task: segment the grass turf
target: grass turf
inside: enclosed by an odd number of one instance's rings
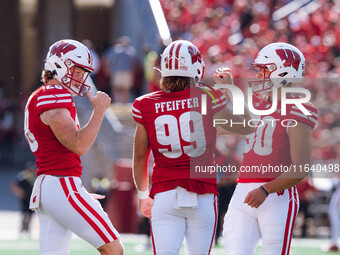
[[[38,240],[23,240],[0,240],[0,255],[39,255],[39,249]],[[91,245],[84,241],[79,239],[71,240],[71,255],[88,255],[99,254]],[[136,242],[125,242],[123,241],[126,255],[149,255],[153,254],[151,249],[144,251],[137,251],[137,249],[143,247],[143,242],[138,241]],[[292,247],[291,250],[290,255],[325,255],[325,253],[321,252],[319,247],[297,246],[299,247]],[[223,246],[214,246],[211,253],[213,255],[220,255],[224,254],[224,250]],[[261,255],[261,247],[259,247],[256,252],[256,255]],[[184,255],[184,250],[182,247],[180,255]],[[340,254],[340,253],[331,253],[334,254]]]

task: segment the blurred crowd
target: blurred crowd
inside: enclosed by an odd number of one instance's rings
[[[12,163],[13,158],[14,144],[17,137],[15,113],[16,113],[18,108],[15,103],[5,97],[5,92],[0,83],[0,164]]]
[[[301,50],[306,59],[306,73],[303,86],[312,92],[312,102],[317,106],[319,113],[318,125],[312,133],[312,163],[340,163],[340,33],[340,28],[338,24],[340,19],[340,0],[316,0],[309,2],[304,6],[299,6],[300,1],[280,0],[160,0],[173,40],[182,39],[192,41],[199,49],[203,55],[206,66],[204,82],[209,83],[216,68],[227,65],[231,70],[235,79],[251,78],[255,76],[255,71],[251,69],[251,64],[261,48],[270,43],[277,42],[291,43]],[[82,41],[91,51],[94,58],[95,71],[91,76],[98,89],[108,93],[112,97],[113,103],[128,104],[142,94],[159,90],[160,72],[153,68],[160,67],[160,54],[165,47],[160,45],[157,49],[147,44],[143,46],[142,53],[133,47],[129,37],[123,36],[106,49],[96,49],[90,40]],[[22,125],[23,111],[27,98],[22,98],[18,106],[7,99],[3,87],[0,83],[0,163],[12,163],[14,144],[17,140],[25,148]],[[222,136],[218,138],[216,157],[219,164],[239,165],[242,159],[242,137],[232,136]],[[300,209],[308,218],[308,204],[316,193],[310,194],[311,184],[307,179],[300,187],[302,202],[307,201]],[[219,192],[229,199],[234,188],[236,176],[220,177]],[[220,203],[223,208],[218,209],[225,212],[228,203]],[[306,229],[304,225],[301,235],[306,236]],[[285,7],[291,4],[290,9]]]
[[[213,73],[217,67],[227,66],[231,69],[235,79],[254,77],[255,72],[250,68],[251,64],[259,50],[266,45],[273,42],[288,42],[299,48],[303,53],[306,59],[306,78],[303,86],[312,92],[312,101],[319,109],[319,120],[317,128],[313,133],[313,161],[318,163],[327,162],[339,162],[340,156],[340,85],[340,26],[336,25],[340,19],[340,1],[336,0],[331,1],[323,0],[311,1],[305,6],[293,5],[289,8],[285,8],[294,2],[289,0],[178,0],[171,1],[161,0],[161,4],[173,39],[186,39],[197,45],[203,55],[206,64],[205,81],[209,83]],[[134,99],[142,94],[158,90],[160,74],[154,67],[159,67],[159,55],[164,46],[154,50],[150,45],[143,46],[143,54],[137,54],[137,50],[133,47],[129,37],[123,36],[116,41],[110,46],[97,52],[93,44],[88,39],[82,42],[91,49],[94,59],[95,71],[91,76],[98,89],[102,90],[110,94],[113,99],[113,103],[131,103]],[[0,161],[7,161],[1,152],[12,153],[13,142],[17,136],[17,130],[14,112],[19,109],[23,110],[25,102],[20,103],[20,107],[11,105],[4,95],[4,91],[0,91]],[[238,139],[232,146],[238,146]]]
[[[293,44],[302,51],[306,59],[306,77],[303,86],[312,92],[312,102],[318,107],[319,115],[318,125],[313,134],[313,153],[312,158],[315,163],[340,162],[340,37],[340,26],[336,25],[340,19],[340,2],[323,0],[312,1],[305,6],[301,6],[293,12],[295,4],[290,7],[288,12],[284,7],[295,1],[287,0],[242,0],[238,1],[228,0],[176,0],[174,1],[161,1],[165,16],[168,22],[173,39],[181,38],[192,41],[200,50],[203,55],[206,64],[205,77],[211,77],[217,67],[224,65],[230,68],[235,78],[249,78],[254,77],[254,72],[250,67],[258,51],[267,44],[275,42],[285,42]],[[238,146],[238,140],[232,145],[227,146]]]
[[[172,1],[160,0],[173,40],[186,39],[197,45],[203,55],[206,64],[205,81],[209,83],[213,73],[217,67],[227,66],[231,69],[235,79],[248,78],[254,77],[255,73],[250,67],[258,51],[267,44],[274,42],[288,42],[299,48],[303,53],[306,59],[306,78],[303,86],[312,92],[312,101],[319,109],[319,120],[317,128],[313,133],[313,161],[318,163],[327,162],[339,162],[340,156],[340,85],[340,26],[336,25],[340,19],[340,1],[336,0],[331,1],[323,0],[311,1],[305,7],[295,4],[288,8],[285,8],[294,2],[289,0],[176,0]],[[123,36],[106,48],[98,51],[89,39],[82,42],[89,47],[94,57],[95,72],[91,76],[97,88],[110,94],[113,99],[113,103],[131,103],[134,99],[142,94],[158,90],[160,74],[154,67],[159,67],[160,60],[159,55],[162,51],[164,46],[160,46],[156,50],[150,45],[143,45],[142,54],[137,54],[137,50],[133,46],[129,37]],[[23,110],[26,99],[21,101],[20,107],[11,105],[0,85],[0,161],[7,161],[7,157],[1,156],[5,153],[12,153],[14,140],[18,137],[14,111]],[[233,146],[238,146],[238,139]],[[241,153],[237,149],[234,153]]]
[[[327,164],[339,164],[340,160],[340,35],[340,26],[336,25],[340,19],[340,1],[328,1],[324,0],[312,1],[305,6],[299,6],[298,1],[284,0],[182,0],[168,1],[162,0],[162,5],[171,33],[173,40],[182,39],[192,41],[199,49],[203,55],[206,64],[205,75],[205,82],[212,83],[211,78],[217,67],[228,66],[241,87],[246,83],[241,80],[255,77],[255,71],[250,68],[252,63],[260,49],[266,45],[275,42],[284,42],[293,44],[302,51],[306,59],[306,72],[303,86],[312,93],[312,102],[317,106],[319,113],[318,125],[312,133],[312,163]],[[300,221],[300,231],[299,236],[303,237],[307,235],[307,221],[313,216],[309,207],[312,201],[328,204],[331,193],[326,193],[324,200],[323,193],[317,192],[311,179],[305,179],[298,187],[301,200]],[[217,142],[217,161],[223,164],[239,165],[242,160],[243,145],[242,137],[220,136]],[[222,215],[227,210],[228,202],[233,191],[236,176],[219,177],[220,205],[219,211]],[[327,210],[321,212],[320,210],[315,213],[325,216],[327,221]],[[216,236],[220,235],[218,226]]]

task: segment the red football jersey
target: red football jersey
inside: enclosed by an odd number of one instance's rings
[[[281,101],[279,101],[275,112],[269,115],[257,116],[252,119],[258,119],[257,124],[254,120],[253,125],[257,125],[254,133],[246,136],[246,144],[244,152],[244,157],[237,182],[245,183],[254,182],[267,182],[276,178],[283,172],[288,170],[292,163],[290,155],[290,147],[288,133],[288,127],[290,123],[294,122],[293,126],[299,122],[309,124],[313,129],[317,122],[317,109],[312,106],[304,104],[303,105],[312,115],[305,115],[299,108],[294,105],[288,104],[286,110],[286,115],[281,115]],[[271,106],[270,102],[254,102],[255,109],[262,110],[269,109]]]
[[[54,175],[75,176],[80,177],[82,173],[82,168],[80,158],[80,156],[74,153],[61,144],[54,135],[50,127],[41,121],[40,114],[48,110],[59,108],[67,108],[71,116],[76,123],[79,130],[79,124],[76,112],[75,104],[69,91],[60,85],[45,85],[34,91],[28,100],[25,110],[25,136],[30,148],[35,155],[37,168],[37,176],[43,174]]]
[[[214,158],[213,153],[215,149],[216,137],[216,130],[213,126],[213,115],[224,107],[227,102],[226,97],[220,92],[214,96],[215,100],[211,99],[206,91],[198,88],[192,88],[181,91],[168,93],[160,91],[144,95],[136,99],[133,105],[133,118],[139,123],[143,124],[147,132],[155,162],[152,177],[152,188],[149,196],[153,197],[156,193],[173,189],[178,185],[186,189],[200,194],[209,193],[217,193],[216,179],[214,175],[200,172],[197,167],[209,166],[214,165]],[[202,94],[206,99],[206,114],[202,114]]]

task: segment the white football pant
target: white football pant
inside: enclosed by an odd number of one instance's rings
[[[98,201],[92,198],[82,185],[79,177],[64,177],[60,178],[48,175],[44,179],[41,185],[41,203],[40,208],[37,212],[40,223],[40,230],[39,239],[40,251],[42,255],[66,255],[70,254],[69,247],[72,232],[85,240],[91,244],[96,248],[98,248],[105,244],[113,241],[119,238],[119,233],[115,230],[106,214]]]
[[[254,189],[265,183],[238,183],[224,219],[223,234],[225,249],[227,255],[250,255],[255,254],[257,244],[260,238],[262,238],[262,255],[288,255],[294,226],[296,217],[298,212],[299,202],[296,186],[289,189],[276,193],[269,194],[265,201],[257,208],[253,208],[244,203],[245,198],[248,193]]]
[[[178,255],[185,236],[185,241],[186,255],[205,255],[209,254],[213,243],[216,226],[217,216],[217,197],[213,194],[209,194],[197,195],[198,207],[182,207],[176,210],[174,205],[176,201],[176,189],[159,193],[155,195],[152,211],[151,225],[154,254],[161,255]]]
[[[340,223],[340,187],[338,187],[332,195],[329,206],[329,216],[331,228],[331,237],[332,245],[338,245],[337,242],[338,242]]]

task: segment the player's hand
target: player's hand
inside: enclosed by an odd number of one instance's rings
[[[214,78],[215,84],[229,84],[233,85],[233,77],[230,68],[226,67],[221,67],[216,70],[213,76]],[[225,88],[223,89],[221,89],[222,94],[227,92],[227,89]]]
[[[143,216],[147,217],[147,218],[151,219],[151,214],[153,203],[153,199],[149,198],[143,199],[139,199],[139,204],[138,206],[139,210]]]
[[[233,76],[231,71],[230,68],[226,67],[221,67],[216,70],[213,76],[216,84],[232,84],[233,86]]]
[[[95,199],[95,200],[104,199],[105,199],[105,195],[96,194],[94,193],[90,193],[91,197]]]
[[[256,188],[248,193],[244,201],[244,203],[248,204],[249,206],[257,208],[264,202],[266,198],[266,194],[264,194],[264,193],[260,188]]]
[[[92,95],[90,91],[86,90],[86,93],[90,100],[96,110],[104,112],[108,109],[111,103],[111,98],[105,93],[101,91],[97,91],[96,95],[94,96]]]

